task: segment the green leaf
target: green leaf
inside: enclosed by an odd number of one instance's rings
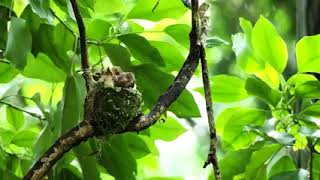
[[[7,59],[13,62],[18,69],[22,70],[26,64],[27,62],[27,56],[31,49],[32,40],[31,35],[26,25],[26,24],[25,20],[16,18],[12,18],[11,21],[7,42],[5,54],[4,54]]]
[[[84,81],[77,73],[75,76],[67,76],[64,89],[63,100],[62,123],[62,132],[65,132],[70,129],[80,121],[84,100],[84,92],[83,92],[85,88]]]
[[[7,63],[9,64],[0,62],[0,83],[7,83],[11,81],[19,72],[19,71],[15,69],[12,65],[13,64]]]
[[[0,49],[2,50],[6,48],[7,37],[8,33],[7,26],[9,20],[10,20],[9,16],[10,8],[9,10],[10,5],[9,6],[8,8],[7,8],[3,6],[0,6],[0,17],[1,15],[0,24],[0,33],[1,31],[0,38]],[[1,1],[0,3],[1,5]],[[8,3],[10,4],[12,3]],[[1,55],[0,57],[1,59]]]
[[[246,36],[246,39],[248,43],[250,46],[251,48],[251,36],[253,27],[250,21],[249,21],[244,18],[240,17],[239,19],[240,25],[242,29]]]
[[[295,164],[293,160],[293,159],[288,156],[284,156],[276,162],[272,167],[270,170],[269,175],[268,173],[269,177],[270,177],[278,173],[290,171],[292,171],[296,170]]]
[[[222,179],[230,180],[234,178],[233,177],[243,172],[244,172],[245,168],[244,164],[247,164],[250,160],[251,155],[253,151],[257,149],[260,146],[254,146],[247,149],[244,149],[236,151],[228,151],[223,158],[219,160],[219,164],[221,172]]]
[[[262,125],[266,119],[266,115],[264,111],[258,109],[242,108],[231,108],[225,110],[220,114],[217,119],[217,132],[221,135],[222,139],[222,143],[223,147],[233,149],[239,149],[247,147],[251,144],[256,137],[256,134],[246,131],[245,132],[245,128],[248,124],[255,125]]]
[[[157,2],[157,0],[139,0],[137,4],[135,6],[129,13],[127,17],[127,18],[132,19],[147,19],[153,21],[158,21],[164,18],[171,18],[175,19],[181,17],[188,9],[182,5],[184,4],[179,1],[163,0],[161,0],[156,8],[152,11]]]
[[[268,21],[265,17],[261,16],[260,17],[252,30],[252,46],[254,50],[258,57],[266,62],[267,62],[273,67],[280,73],[282,73],[287,63],[288,55],[287,49],[286,45],[284,41],[278,34],[272,23]]]
[[[50,10],[50,1],[44,0],[28,0],[30,5],[31,5],[33,11],[37,14],[42,18],[46,18],[49,22],[52,22],[54,17],[53,16]]]
[[[223,75],[217,75],[210,79],[211,83],[211,87],[213,99],[214,102],[234,102],[242,100],[248,97],[247,93],[245,89],[245,83],[242,79],[235,76]]]
[[[304,37],[300,40],[298,42],[296,45],[296,54],[298,71],[301,72],[320,72],[320,66],[318,62],[320,61],[320,35],[317,35],[313,36],[308,36]]]
[[[309,172],[307,170],[303,169],[298,169],[300,170],[290,171],[282,172],[272,176],[271,178],[270,176],[270,180],[308,180],[309,178]]]
[[[152,63],[156,64],[160,66],[164,66],[164,62],[158,50],[154,47],[143,37],[136,34],[129,34],[125,35],[122,35],[117,38],[120,40],[127,46],[131,53],[133,57],[134,57],[143,63]]]
[[[115,179],[120,180],[134,180],[135,178],[134,174],[138,173],[137,172],[137,165],[136,160],[132,155],[129,150],[127,142],[124,136],[120,135],[116,136],[114,136],[109,140],[110,144],[106,146],[103,146],[101,150],[101,159],[99,159],[99,163],[108,171],[108,173],[115,177]],[[121,169],[121,171],[118,170]]]
[[[94,10],[95,14],[96,14],[100,15],[105,16],[118,13],[118,14],[122,14],[125,13],[127,8],[128,2],[123,0],[107,0],[109,1],[101,0],[95,0]],[[109,8],[106,8],[107,7]]]
[[[127,133],[123,135],[125,140],[127,141],[128,147],[130,152],[133,156],[135,159],[139,159],[145,156],[151,152],[148,147],[144,140],[141,138],[135,133]]]
[[[53,135],[50,126],[46,125],[39,134],[39,135],[36,141],[32,147],[33,147],[33,158],[36,159],[37,159],[51,146],[55,139],[54,140]]]
[[[79,2],[80,4],[93,10],[94,10],[94,7],[96,0],[80,0]]]
[[[246,179],[255,179],[259,180],[259,178],[261,178],[257,172],[264,171],[265,171],[264,175],[265,173],[266,175],[266,167],[268,164],[268,160],[273,157],[271,156],[275,153],[278,152],[281,147],[279,144],[273,144],[269,145],[266,145],[253,153],[250,159],[250,162],[247,164],[245,173]]]
[[[22,112],[11,107],[7,106],[6,111],[6,116],[8,123],[12,125],[15,129],[16,130],[20,130],[24,124],[24,116]]]
[[[98,41],[102,41],[106,39],[111,36],[110,31],[110,30],[112,27],[112,25],[108,22],[102,19],[85,19],[85,25],[87,34],[87,38],[89,39],[93,39]]]
[[[26,24],[28,27],[31,33],[34,35],[35,33],[38,29],[40,25],[42,20],[41,19],[38,15],[34,13],[32,9],[30,4],[26,6],[23,11],[20,17],[21,18],[26,20]]]
[[[164,30],[167,34],[173,38],[174,40],[182,45],[186,48],[189,48],[189,37],[188,35],[191,29],[192,28],[188,25],[184,24],[175,24],[173,25],[167,26]]]
[[[144,179],[146,180],[183,180],[183,178],[181,177],[153,177],[149,178]]]
[[[228,45],[230,44],[226,41],[218,37],[208,37],[206,40],[206,48],[211,48],[221,45]]]
[[[242,69],[246,72],[249,73],[253,73],[263,69],[264,67],[264,62],[256,58],[251,47],[251,43],[249,42],[248,41],[248,36],[242,33],[238,33],[232,36],[232,44],[233,42],[232,48],[235,53],[237,60],[237,62]]]
[[[85,179],[100,180],[100,174],[97,167],[97,160],[95,156],[89,156],[89,154],[91,154],[93,152],[88,142],[84,142],[86,143],[82,143],[78,146],[73,149],[73,150],[75,153],[79,162],[82,172],[83,178]]]
[[[152,41],[150,42],[153,47],[157,48],[160,54],[166,65],[166,69],[169,71],[178,71],[183,64],[185,59],[177,48],[169,43],[161,41]]]
[[[298,86],[308,81],[315,81],[317,80],[316,77],[312,76],[314,75],[304,74],[294,74],[294,75],[290,77],[287,81],[288,84],[292,86]]]
[[[246,84],[245,87],[248,93],[248,94],[253,95],[259,98],[269,104],[275,107],[278,103],[280,100],[281,96],[280,92],[276,90],[271,88],[263,81],[256,77],[252,76],[246,80]]]
[[[180,124],[177,120],[172,117],[167,117],[169,118],[165,118],[165,122],[163,123],[157,123],[149,128],[150,137],[155,140],[158,139],[160,139],[166,141],[172,141],[178,137],[180,135],[186,131],[186,129],[182,126]]]
[[[320,82],[316,80],[314,81],[308,81],[300,85],[295,88],[295,94],[297,97],[308,98],[316,98],[320,97]]]
[[[16,134],[13,138],[11,142],[11,143],[22,147],[26,147],[28,148],[32,147],[33,144],[35,139],[36,139],[37,135],[38,134],[32,131],[24,130],[25,131],[21,131]]]
[[[175,77],[170,74],[166,73],[160,70],[153,65],[149,64],[143,64],[141,65],[132,67],[132,71],[133,71],[137,80],[136,82],[138,89],[142,94],[143,100],[147,107],[151,108],[156,102],[158,97],[164,93],[173,81]],[[189,91],[184,90],[184,91],[176,101],[175,100],[168,110],[173,112],[179,117],[199,117],[200,113],[198,107]],[[152,84],[152,86],[149,85]]]
[[[128,49],[120,45],[114,44],[103,44],[103,48],[104,48],[109,58],[114,66],[118,66],[125,70],[130,66],[130,55]]]
[[[23,72],[22,73],[23,75],[30,78],[34,78],[44,80],[50,82],[59,82],[64,81],[66,75],[65,74],[62,70],[55,66],[55,64],[50,60],[48,56],[40,52],[38,54],[36,58],[34,58],[32,54],[29,54],[27,64]]]
[[[313,116],[318,117],[320,116],[320,102],[317,102],[309,106],[302,110],[300,114],[305,115]]]
[[[4,146],[5,146],[9,145],[12,139],[15,135],[16,132],[15,131],[6,129],[0,128],[0,143]]]

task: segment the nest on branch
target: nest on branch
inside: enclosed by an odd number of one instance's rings
[[[114,134],[121,131],[125,130],[129,123],[134,120],[141,115],[141,110],[142,100],[140,92],[135,88],[135,80],[134,75],[130,72],[124,72],[119,68],[113,67],[112,69],[108,68],[100,73],[96,73],[94,77],[96,82],[93,88],[88,94],[87,99],[85,105],[86,110],[85,119],[87,120],[96,127],[95,129],[99,131],[98,134],[101,135],[107,135]]]

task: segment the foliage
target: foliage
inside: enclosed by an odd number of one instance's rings
[[[254,25],[244,18],[240,18],[239,23],[243,32],[232,35],[230,43],[223,39],[230,39],[220,24],[217,29],[219,37],[208,37],[208,60],[217,58],[209,53],[219,46],[234,52],[238,73],[214,75],[210,78],[213,99],[217,105],[224,104],[224,108],[216,115],[216,128],[221,141],[219,161],[223,179],[307,179],[312,174],[314,179],[319,178],[320,145],[318,144],[320,105],[318,101],[320,90],[319,81],[308,72],[319,73],[319,52],[320,42],[319,35],[304,37],[295,45],[297,73],[288,78],[284,72],[291,54],[290,45],[283,40],[274,26],[268,19],[261,15]],[[38,119],[13,107],[0,104],[1,123],[0,128],[0,176],[4,179],[17,179],[25,174],[36,159],[62,134],[79,122],[83,114],[83,106],[85,95],[85,85],[80,73],[79,47],[77,27],[69,4],[62,0],[40,1],[30,0],[24,5],[6,0],[0,3],[0,102],[6,102],[43,115],[45,120]],[[151,12],[157,0],[100,0],[90,1],[79,0],[80,9],[87,30],[89,58],[94,70],[98,72],[102,66],[119,65],[123,70],[134,72],[138,90],[143,93],[144,111],[148,111],[162,93],[167,89],[183,62],[189,45],[188,34],[190,27],[188,16],[191,12],[179,1],[161,0],[157,8]],[[201,116],[194,97],[195,91],[185,90],[172,105],[167,116],[163,117],[166,123],[159,123],[139,133],[128,133],[113,137],[107,140],[92,139],[75,148],[65,156],[48,175],[49,179],[134,179],[138,178],[151,179],[183,179],[159,173],[159,158],[161,154],[156,146],[159,140],[173,141],[186,134],[186,125],[182,126],[180,118],[192,118]],[[207,150],[197,150],[195,156],[202,156],[200,163],[204,162]],[[199,140],[205,142],[200,145],[208,144],[208,136]],[[189,119],[190,124],[199,123]],[[202,93],[198,86],[195,90]],[[202,165],[195,161],[197,167]],[[279,21],[278,15],[273,18]],[[308,156],[303,158],[306,151]],[[201,133],[208,130],[204,128]]]

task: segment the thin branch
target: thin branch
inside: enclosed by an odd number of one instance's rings
[[[87,140],[87,139],[96,135],[95,132],[94,128],[92,125],[85,121],[83,121],[69,131],[58,139],[36,163],[29,171],[27,175],[23,178],[26,180],[39,180],[43,178],[52,167],[63,155],[74,147],[78,145],[82,142]]]
[[[71,28],[72,27],[70,27],[61,19],[56,15],[54,11],[50,8],[49,11],[50,9],[50,11],[57,20],[70,32],[77,38],[78,36],[79,35],[75,33]]]
[[[192,24],[192,28],[189,34],[190,46],[189,54],[185,62],[179,72],[174,81],[168,89],[164,94],[160,96],[156,104],[153,108],[148,115],[142,116],[138,122],[132,125],[128,125],[127,131],[139,131],[147,128],[156,123],[160,117],[167,109],[179,96],[183,91],[194,73],[195,70],[198,65],[199,61],[199,55],[200,47],[197,43],[198,37],[199,36],[197,31],[199,22],[198,13],[198,0],[192,0],[192,19],[191,17]]]
[[[4,104],[12,108],[25,113],[29,114],[29,115],[37,118],[41,120],[45,120],[46,119],[42,116],[38,114],[31,112],[25,110],[21,108],[16,106],[4,101],[0,100],[0,103],[3,104]]]
[[[206,59],[205,50],[203,46],[201,44],[200,57],[202,69],[202,75],[204,87],[206,104],[207,115],[209,127],[210,135],[210,148],[207,159],[203,167],[206,168],[207,165],[212,164],[213,166],[214,173],[215,177],[215,180],[220,180],[221,178],[220,173],[217,156],[216,154],[217,148],[217,138],[215,126],[215,122],[213,112],[212,102],[211,91],[210,83],[208,73],[207,63]]]
[[[0,59],[0,63],[11,64],[11,62],[7,60],[3,59]]]
[[[87,89],[89,91],[91,89],[93,81],[91,72],[90,71],[90,67],[88,59],[87,47],[86,42],[86,36],[85,27],[79,10],[77,4],[76,0],[70,0],[74,14],[77,24],[79,32],[80,38],[81,64],[83,72],[83,75],[86,81]]]

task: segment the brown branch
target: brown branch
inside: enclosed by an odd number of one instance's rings
[[[160,96],[156,104],[149,114],[145,116],[137,117],[138,121],[128,126],[125,131],[119,132],[120,133],[143,130],[156,123],[162,113],[169,107],[171,103],[175,101],[185,88],[192,76],[199,62],[200,50],[201,46],[197,43],[198,39],[198,26],[199,22],[198,13],[198,0],[192,0],[192,28],[189,35],[190,41],[190,51],[188,56],[179,73],[172,84],[164,94]],[[100,129],[96,130],[97,127],[92,125],[88,118],[91,118],[85,116],[83,122],[58,139],[40,159],[35,164],[25,177],[25,179],[41,179],[58,160],[67,152],[75,146],[86,140],[90,137],[96,136]],[[84,76],[87,82],[88,90],[90,90],[92,81],[92,76],[90,72],[87,57],[86,44],[84,30],[84,26],[76,4],[75,0],[70,0],[72,4],[79,28],[81,48],[82,66],[84,72]],[[87,71],[90,77],[86,76]]]
[[[134,124],[128,126],[127,131],[139,131],[147,128],[156,123],[160,117],[167,109],[179,96],[183,91],[194,73],[195,70],[198,65],[199,61],[199,53],[200,47],[197,42],[199,35],[197,31],[199,27],[198,26],[199,22],[198,13],[198,0],[192,0],[192,19],[191,17],[192,24],[192,28],[189,34],[190,46],[189,54],[185,62],[179,72],[174,81],[168,89],[164,94],[160,96],[156,104],[148,115],[142,116],[138,122]]]
[[[204,87],[207,115],[208,120],[210,135],[210,148],[207,159],[203,167],[204,168],[211,163],[213,166],[215,178],[215,180],[220,180],[221,178],[220,173],[217,156],[216,154],[217,148],[217,138],[215,126],[215,122],[213,112],[212,101],[210,83],[208,73],[207,63],[206,59],[205,50],[203,46],[201,45],[200,53],[200,57],[202,69],[202,75]]]
[[[86,81],[87,89],[89,91],[91,89],[93,82],[92,74],[91,74],[89,62],[88,57],[86,41],[86,36],[85,27],[82,18],[80,14],[79,8],[78,8],[76,0],[70,0],[74,14],[77,24],[79,32],[80,40],[80,44],[81,62],[81,66],[83,71],[83,75]]]
[[[96,135],[95,132],[94,127],[86,121],[83,121],[69,131],[58,139],[47,151],[33,166],[29,171],[27,175],[23,178],[26,180],[39,180],[43,178],[52,167],[63,155],[74,147],[78,145],[82,142],[87,140],[87,139]]]

